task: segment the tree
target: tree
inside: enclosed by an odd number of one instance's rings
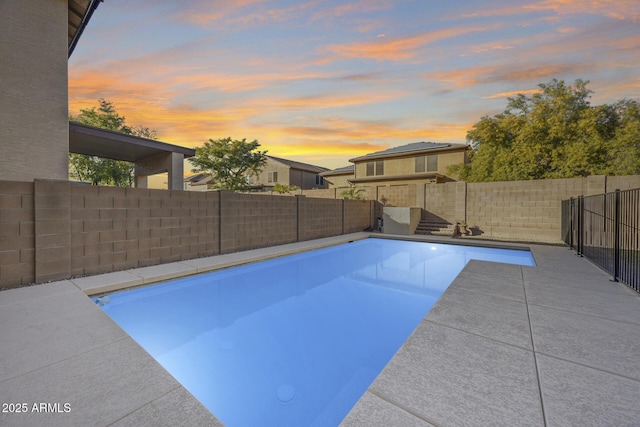
[[[132,187],[134,178],[134,163],[79,154],[69,153],[70,174],[73,178],[96,185],[108,185]],[[99,107],[83,108],[78,116],[70,116],[69,120],[91,126],[106,129],[150,139],[156,139],[156,132],[146,127],[130,127],[125,124],[125,117],[119,115],[112,103],[103,99],[99,99]]]
[[[592,91],[587,88],[588,81],[576,80],[574,86],[568,86],[561,80],[555,79],[548,83],[539,85],[541,91],[530,97],[520,94],[513,98],[509,98],[507,106],[503,112],[492,117],[484,116],[467,134],[467,140],[474,149],[470,150],[471,163],[450,168],[449,173],[454,174],[467,181],[486,181],[564,178],[603,174],[619,175],[640,173],[640,116],[637,101],[623,100],[611,105],[591,106],[589,101]]]
[[[192,171],[209,174],[214,178],[213,188],[240,191],[245,191],[249,189],[248,178],[252,175],[258,175],[266,163],[266,151],[259,151],[260,144],[255,140],[247,143],[246,139],[236,140],[229,138],[215,139],[210,139],[201,147],[197,147],[195,156],[188,159],[193,166]]]

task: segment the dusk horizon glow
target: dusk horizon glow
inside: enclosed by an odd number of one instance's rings
[[[572,85],[576,79],[588,80],[592,104],[610,103],[623,98],[640,99],[640,4],[635,0],[582,1],[574,0],[485,0],[458,2],[413,0],[289,1],[279,0],[195,1],[107,0],[99,5],[69,61],[69,114],[78,114],[80,109],[98,106],[99,97],[111,101],[130,126],[142,126],[156,130],[159,141],[194,148],[211,138],[257,139],[267,154],[334,169],[348,164],[350,158],[418,141],[464,144],[467,131],[482,118],[502,112],[509,97],[538,92],[538,85],[556,78]]]

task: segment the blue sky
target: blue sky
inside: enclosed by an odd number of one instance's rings
[[[502,112],[510,95],[535,93],[538,84],[556,78],[572,84],[578,78],[589,80],[593,104],[609,103],[622,98],[640,99],[640,3],[636,0],[534,0],[524,1],[356,0],[348,1],[188,0],[105,0],[96,10],[69,62],[69,112],[76,115],[80,108],[96,106],[99,97],[112,101],[130,125],[154,128],[161,141],[194,148],[210,138],[257,139],[271,155],[333,168],[348,165],[348,159],[379,150],[418,141],[465,143],[466,132],[483,116]]]

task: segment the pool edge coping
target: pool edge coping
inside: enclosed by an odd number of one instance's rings
[[[532,251],[528,244],[520,244],[496,241],[480,241],[457,239],[448,236],[383,234],[374,232],[359,232],[330,237],[261,248],[225,254],[220,254],[208,257],[198,258],[163,264],[76,278],[67,280],[88,296],[96,296],[141,286],[146,286],[168,280],[176,279],[268,260],[369,238],[375,238],[423,242],[444,243],[456,245]]]

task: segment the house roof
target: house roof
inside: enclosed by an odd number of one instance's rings
[[[323,172],[321,175],[326,176],[340,175],[353,174],[355,169],[355,165],[348,165],[350,166],[346,166]]]
[[[133,162],[159,154],[174,153],[183,154],[186,158],[195,156],[195,150],[158,141],[94,127],[74,122],[69,122],[69,152],[73,153],[89,155],[118,160],[123,160]]]
[[[193,185],[204,185],[208,183],[213,179],[211,175],[202,173],[198,174],[194,175],[184,178],[184,182],[190,182],[192,186]]]
[[[312,165],[304,163],[276,157],[268,155],[265,157],[267,157],[284,164],[290,167],[290,168],[315,173],[319,173],[324,172],[329,170],[328,168]]]
[[[464,144],[452,144],[446,143],[424,142],[414,142],[406,145],[395,147],[385,150],[364,155],[356,158],[350,159],[351,162],[355,162],[365,160],[376,158],[392,157],[431,151],[435,150],[458,149],[465,149],[468,147]]]
[[[90,19],[94,11],[103,0],[68,0],[68,56],[70,57],[78,41]]]

